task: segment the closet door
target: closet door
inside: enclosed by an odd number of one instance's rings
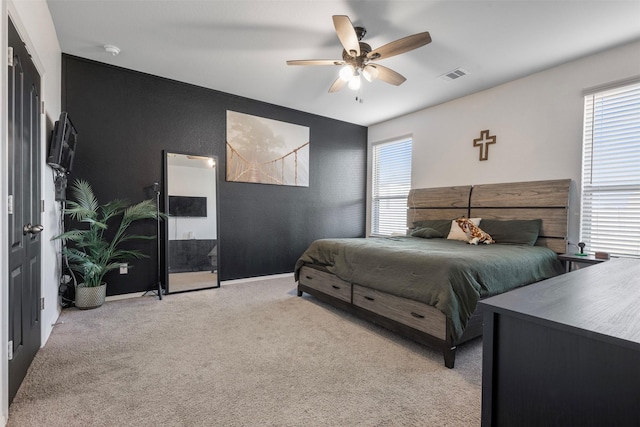
[[[40,309],[41,249],[40,164],[40,76],[12,22],[8,19],[9,47],[13,53],[8,75],[8,163],[9,219],[8,229],[9,271],[4,273],[9,287],[9,404],[13,400],[41,343]]]

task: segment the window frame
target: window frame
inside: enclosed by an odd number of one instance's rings
[[[610,256],[640,258],[640,77],[624,81],[589,89],[584,92],[584,111],[580,208],[580,240],[586,244],[587,252],[608,252]]]
[[[371,144],[371,174],[369,182],[371,190],[369,199],[370,207],[368,231],[369,236],[387,236],[397,233],[406,233],[406,214],[408,194],[411,188],[411,181],[413,146],[413,135],[407,135]],[[403,170],[401,175],[394,175],[398,182],[387,182],[387,184],[394,184],[402,187],[399,192],[379,191],[379,176],[377,176],[380,167],[377,158],[379,154],[378,150],[398,144],[401,153],[394,153],[394,156],[406,157],[404,159],[396,157],[393,161],[401,160],[406,167],[407,163],[409,168]],[[380,201],[386,201],[388,205],[383,208],[394,212],[395,219],[381,227],[380,214]],[[390,169],[386,173],[394,170]],[[391,206],[394,202],[396,206]]]

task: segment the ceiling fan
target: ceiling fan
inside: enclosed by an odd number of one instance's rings
[[[358,90],[361,84],[361,76],[370,82],[377,79],[399,87],[407,78],[391,69],[373,62],[411,51],[432,42],[429,32],[419,33],[399,39],[372,50],[370,45],[361,41],[366,33],[365,27],[354,27],[348,16],[344,15],[333,15],[333,22],[338,37],[344,49],[340,60],[288,60],[287,65],[334,65],[343,66],[338,77],[331,86],[329,90],[330,93],[336,92],[346,85],[351,89]]]

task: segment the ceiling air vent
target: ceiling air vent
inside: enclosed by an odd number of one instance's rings
[[[440,78],[446,81],[450,81],[455,80],[459,78],[468,74],[469,73],[465,70],[461,68],[457,68],[455,69],[450,71],[440,76]]]

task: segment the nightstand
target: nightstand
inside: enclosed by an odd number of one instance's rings
[[[570,272],[572,269],[573,263],[581,263],[591,265],[598,264],[609,260],[607,259],[601,259],[597,258],[593,255],[580,256],[574,254],[567,253],[558,255],[558,259],[564,263],[566,270],[566,272]]]

